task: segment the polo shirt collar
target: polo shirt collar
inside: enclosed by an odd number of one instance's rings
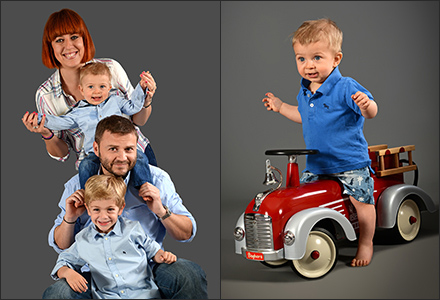
[[[333,87],[342,77],[342,76],[339,70],[339,66],[337,66],[327,78],[324,82],[319,88],[316,92],[317,93],[323,94],[327,94]],[[308,90],[308,86],[312,83],[308,80],[303,78],[301,80],[301,85],[304,92],[305,94]]]

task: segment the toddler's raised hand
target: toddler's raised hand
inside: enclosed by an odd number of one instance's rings
[[[365,93],[359,91],[350,97],[352,98],[352,99],[361,110],[367,110],[370,105],[371,102],[369,98]]]
[[[282,104],[283,102],[278,98],[273,95],[274,94],[269,92],[264,95],[266,96],[262,101],[266,107],[269,111],[271,110],[275,112],[279,112]]]

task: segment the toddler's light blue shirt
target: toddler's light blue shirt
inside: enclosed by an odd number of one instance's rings
[[[142,109],[146,96],[139,84],[138,84],[131,95],[131,99],[128,100],[119,96],[113,95],[108,98],[100,104],[96,105],[89,104],[86,100],[81,100],[65,114],[60,116],[46,115],[46,121],[44,126],[52,130],[64,130],[78,128],[81,130],[84,135],[84,151],[87,154],[93,151],[93,145],[96,127],[99,121],[106,117],[113,115],[121,115],[125,114],[130,116],[137,113]],[[40,122],[42,116],[40,113],[38,118]]]
[[[139,222],[119,217],[113,229],[107,234],[99,233],[96,229],[95,224],[91,224],[76,235],[74,244],[68,249],[61,253],[51,274],[54,279],[58,279],[56,272],[63,266],[67,266],[79,272],[82,266],[88,263],[92,276],[91,289],[93,298],[102,299],[142,299],[161,298],[157,285],[154,283],[152,270],[148,262],[157,252],[161,248],[159,244],[146,235]]]

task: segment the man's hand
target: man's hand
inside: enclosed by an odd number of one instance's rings
[[[81,189],[76,191],[70,196],[66,199],[66,212],[64,217],[66,221],[71,222],[73,222],[79,217],[83,214],[86,209],[84,205],[84,191],[85,190]]]
[[[193,226],[191,221],[189,217],[173,213],[172,212],[171,216],[162,221],[162,225],[164,225],[166,229],[167,233],[177,240],[186,240],[190,238],[192,234]],[[158,217],[162,217],[166,214],[166,210],[163,205],[160,197],[160,193],[159,189],[150,183],[146,182],[147,183],[143,184],[139,190],[139,195],[146,203],[149,209]]]
[[[151,184],[147,182],[140,187],[139,192],[139,196],[143,198],[150,210],[154,213],[159,216],[163,216],[166,212],[166,211],[163,206],[160,196],[160,192],[158,188]]]

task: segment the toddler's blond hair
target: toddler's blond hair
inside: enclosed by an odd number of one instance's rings
[[[82,83],[82,79],[87,75],[91,74],[92,75],[107,75],[109,78],[109,83],[111,80],[111,73],[109,68],[106,64],[99,62],[91,62],[86,64],[80,68],[80,83]]]
[[[336,52],[342,52],[342,46],[343,34],[335,22],[329,19],[326,18],[322,19],[305,21],[293,34],[292,41],[292,48],[295,43],[299,43],[303,45],[306,45],[320,41],[324,41],[328,42],[330,49]]]
[[[86,205],[88,205],[95,200],[114,200],[117,206],[120,208],[124,206],[125,202],[126,185],[122,178],[111,175],[94,175],[88,179],[85,185],[85,193],[84,200]]]

